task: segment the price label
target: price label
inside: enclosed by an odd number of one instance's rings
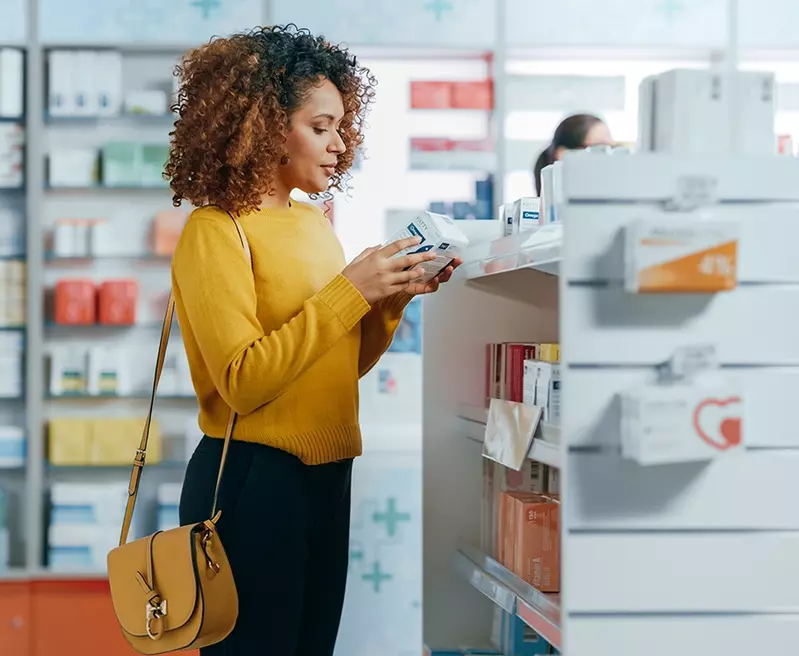
[[[639,220],[627,226],[625,240],[625,288],[632,293],[711,293],[731,290],[737,286],[737,277],[739,227],[736,222],[701,219],[691,215],[681,217],[666,215],[662,217]]]

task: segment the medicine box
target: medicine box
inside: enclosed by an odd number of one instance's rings
[[[24,466],[26,455],[26,444],[24,428],[17,426],[4,425],[0,427],[0,469],[7,468],[18,468]]]
[[[559,424],[561,415],[561,372],[560,363],[538,362],[536,366],[537,370],[535,388],[535,405],[543,409],[543,420],[550,423]]]
[[[513,205],[513,223],[512,234],[514,234],[540,226],[540,199],[537,197],[523,197],[516,200]]]
[[[435,251],[437,256],[434,260],[420,264],[425,273],[417,282],[425,283],[433,279],[456,258],[460,256],[468,245],[468,240],[452,219],[447,216],[426,211],[421,211],[402,228],[395,233],[386,243],[392,243],[398,240],[415,236],[421,238],[421,242],[417,245],[399,252],[395,257],[400,257],[408,254],[431,251]]]

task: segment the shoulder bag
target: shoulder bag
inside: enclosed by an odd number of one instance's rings
[[[124,636],[133,649],[140,654],[150,655],[204,647],[222,641],[234,629],[238,614],[238,597],[233,575],[216,527],[221,514],[217,507],[219,489],[236,415],[232,410],[227,424],[210,517],[204,522],[160,532],[128,543],[127,540],[145,459],[157,388],[162,370],[175,307],[174,294],[170,293],[161,334],[149,409],[139,447],[136,451],[128,490],[129,494],[119,544],[108,555],[107,564],[113,606]],[[246,236],[239,222],[231,214],[245,254],[252,267],[252,257]]]

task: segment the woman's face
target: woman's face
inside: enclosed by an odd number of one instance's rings
[[[308,193],[320,193],[328,190],[330,177],[334,174],[339,156],[347,150],[339,132],[339,127],[344,115],[343,101],[340,92],[329,80],[325,79],[319,85],[311,87],[301,107],[293,114],[286,144],[289,161],[278,168],[278,179],[288,191],[296,188]]]
[[[583,142],[582,147],[587,148],[593,146],[613,146],[614,142],[608,126],[603,121],[598,121],[590,127]],[[558,147],[555,152],[555,159],[560,161],[568,150],[563,147]]]

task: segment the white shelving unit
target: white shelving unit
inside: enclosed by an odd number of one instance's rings
[[[794,559],[799,521],[792,499],[799,490],[799,445],[791,413],[799,387],[799,350],[793,331],[799,317],[799,263],[788,254],[799,235],[799,163],[792,158],[692,159],[645,155],[616,158],[581,153],[566,158],[564,176],[566,200],[560,254],[547,272],[519,261],[492,273],[475,273],[497,250],[496,240],[471,248],[484,256],[424,306],[424,611],[425,641],[438,646],[479,642],[489,636],[494,605],[519,617],[568,656],[646,656],[782,653],[799,639],[799,570]],[[480,431],[484,426],[484,344],[501,341],[561,341],[563,361],[563,419],[557,448],[537,439],[529,455],[561,469],[561,595],[539,594],[474,547],[480,543],[482,483]],[[744,405],[744,450],[710,462],[643,467],[621,458],[618,393],[654,380],[656,368],[681,346],[715,343],[724,375],[741,388]],[[735,291],[713,295],[635,295],[623,291],[623,227],[643,215],[661,214],[685,174],[714,180],[719,203],[700,212],[740,223],[739,284]]]

